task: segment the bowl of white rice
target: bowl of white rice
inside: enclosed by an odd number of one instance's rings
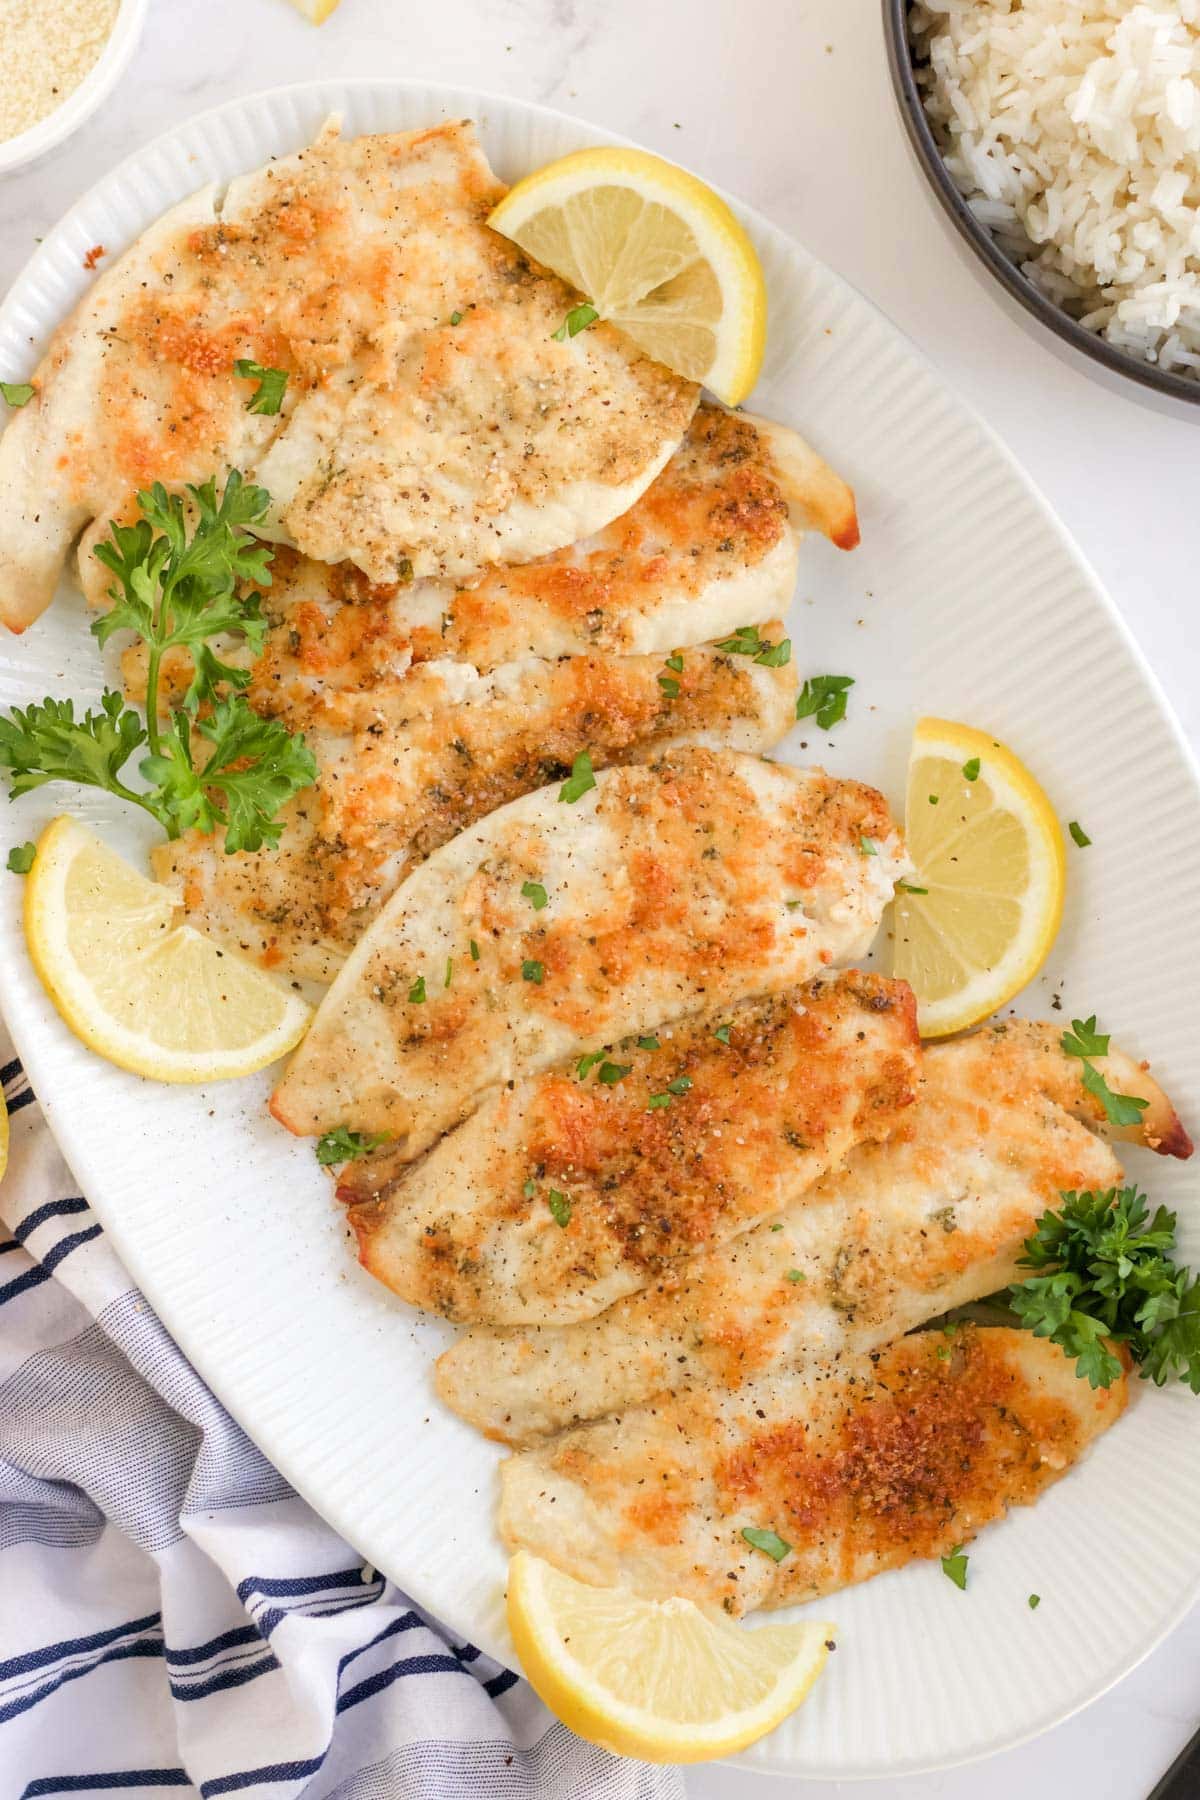
[[[28,165],[59,144],[95,112],[108,97],[133,56],[146,15],[147,0],[0,0],[0,41],[4,54],[4,77],[0,85],[0,175]]]
[[[1054,333],[1096,362],[1174,398],[1200,403],[1200,0],[883,0],[892,77],[910,141],[939,201],[958,231],[1014,298]]]

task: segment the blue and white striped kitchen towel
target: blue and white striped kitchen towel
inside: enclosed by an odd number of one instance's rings
[[[680,1800],[679,1774],[624,1761],[584,1744],[555,1722],[524,1683],[423,1616],[393,1584],[371,1570],[295,1495],[208,1391],[125,1274],[51,1140],[23,1072],[0,1034],[0,1070],[13,1127],[9,1170],[0,1188],[0,1800],[167,1790],[210,1798],[237,1793],[253,1800],[526,1800]]]

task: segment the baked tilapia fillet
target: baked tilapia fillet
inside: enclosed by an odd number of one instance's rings
[[[132,493],[157,479],[174,488],[238,467],[272,493],[275,532],[321,562],[353,561],[375,582],[434,575],[457,581],[497,562],[526,562],[584,538],[630,509],[678,445],[696,406],[697,389],[639,353],[618,331],[602,323],[561,342],[554,336],[577,297],[485,223],[505,189],[490,170],[469,123],[455,121],[422,131],[345,140],[332,125],[308,148],[234,180],[222,198],[208,185],[164,215],[101,275],[54,338],[34,377],[35,399],[13,416],[0,444],[0,621],[21,630],[48,605],[72,541],[96,518],[120,517]],[[278,414],[250,411],[256,384],[234,373],[239,358],[288,373]]]
[[[883,798],[869,787],[735,753],[685,746],[648,763],[602,770],[590,788],[551,785],[500,808],[439,849],[405,879],[344,964],[272,1098],[272,1111],[301,1136],[339,1127],[390,1135],[393,1155],[411,1160],[464,1117],[488,1089],[699,1011],[792,986],[830,968],[859,963],[908,860]]]
[[[586,539],[523,566],[488,569],[472,581],[371,582],[353,563],[323,564],[280,545],[260,604],[268,623],[266,652],[254,663],[241,639],[222,644],[223,659],[253,670],[250,697],[257,711],[281,718],[294,730],[326,724],[340,730],[405,707],[404,675],[415,665],[452,658],[481,673],[534,656],[596,655],[665,657],[687,646],[722,638],[787,611],[795,589],[802,538],[815,530],[845,549],[858,541],[853,493],[793,431],[769,422],[701,405],[678,451],[632,509]],[[111,575],[92,552],[110,528],[105,515],[80,540],[79,577],[91,605],[105,608]],[[132,699],[145,696],[145,646],[129,650],[122,665]],[[192,672],[187,651],[175,650],[164,659],[163,674],[181,694]]]
[[[764,1222],[677,1265],[593,1319],[563,1327],[542,1320],[521,1330],[472,1329],[438,1359],[437,1390],[452,1409],[490,1436],[520,1444],[698,1383],[733,1389],[770,1373],[878,1348],[946,1311],[995,1293],[1022,1277],[1020,1258],[1039,1217],[1070,1191],[1103,1191],[1122,1184],[1122,1169],[1106,1136],[1115,1135],[1179,1158],[1190,1154],[1191,1142],[1162,1090],[1142,1067],[1114,1049],[1101,1065],[1110,1087],[1149,1102],[1138,1126],[1113,1135],[1100,1104],[1083,1086],[1081,1064],[1060,1047],[1061,1026],[1013,1021],[925,1050],[915,1103],[893,1117],[888,1131],[869,1134],[837,1167]],[[410,1177],[417,1183],[445,1145]]]
[[[507,1549],[527,1548],[580,1579],[656,1598],[678,1595],[737,1614],[805,1601],[921,1559],[947,1555],[1013,1506],[1030,1503],[1071,1468],[1126,1407],[1127,1377],[1094,1392],[1059,1348],[1022,1330],[968,1326],[949,1336],[937,1329],[913,1334],[872,1355],[847,1353],[832,1362],[762,1377],[737,1390],[697,1389],[564,1433],[542,1448],[520,1452],[502,1465],[499,1524]],[[747,1529],[783,1541],[780,1561],[747,1540]]]
[[[778,668],[702,645],[673,657],[670,669],[661,656],[578,655],[549,660],[530,657],[480,674],[469,665],[445,659],[414,664],[404,675],[358,695],[340,693],[326,705],[313,701],[305,738],[317,757],[318,781],[287,804],[278,848],[227,854],[221,836],[192,831],[156,849],[152,858],[158,878],[178,888],[188,916],[200,927],[291,976],[329,983],[390,896],[424,857],[502,805],[570,774],[575,755],[586,745],[595,768],[651,758],[678,744],[699,743],[753,753],[778,744],[793,726],[797,681],[794,662]],[[761,628],[777,644],[784,628],[774,621]]]
[[[482,1320],[540,1322],[585,1318],[651,1283],[670,1283],[695,1254],[792,1203],[802,1211],[804,1195],[855,1145],[890,1132],[916,1096],[920,1059],[914,999],[906,984],[856,972],[811,981],[777,995],[689,1018],[488,1094],[474,1114],[415,1164],[389,1178],[386,1157],[347,1165],[340,1187],[365,1267],[406,1300],[460,1322]],[[503,1339],[498,1369],[521,1363]],[[493,1372],[479,1371],[490,1393]]]

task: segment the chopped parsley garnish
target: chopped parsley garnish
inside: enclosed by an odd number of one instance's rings
[[[1090,846],[1092,841],[1077,820],[1071,820],[1068,826],[1069,834],[1076,845],[1081,848]]]
[[[599,317],[598,309],[586,302],[571,309],[560,326],[551,336],[557,341],[564,341],[569,338],[573,338],[596,321]]]
[[[278,368],[266,367],[251,359],[238,359],[234,365],[235,373],[239,378],[257,381],[259,385],[251,398],[246,404],[246,410],[256,414],[275,415],[279,413],[282,401],[289,377],[287,372]]]
[[[1193,1393],[1200,1393],[1200,1279],[1174,1261],[1176,1215],[1160,1205],[1150,1217],[1145,1197],[1133,1186],[1102,1191],[1063,1192],[1061,1211],[1044,1213],[1024,1247],[1022,1266],[1043,1271],[1010,1288],[1009,1303],[1025,1327],[1059,1345],[1076,1363],[1076,1373],[1094,1388],[1107,1388],[1121,1373],[1122,1365],[1104,1340],[1126,1344],[1143,1377],[1163,1386],[1172,1376],[1186,1382]]]
[[[603,1085],[614,1086],[628,1076],[632,1071],[632,1065],[621,1064],[606,1060],[602,1062],[598,1072],[598,1079]]]
[[[601,1050],[591,1053],[587,1053],[580,1058],[576,1066],[576,1073],[580,1080],[584,1080],[592,1068],[605,1060],[605,1050]]]
[[[865,856],[877,856],[879,852],[878,842],[870,836],[861,836],[859,842],[859,854]]]
[[[807,1280],[804,1272],[796,1268],[791,1268],[786,1273],[786,1279],[791,1283],[799,1283]]]
[[[32,867],[36,852],[36,846],[30,841],[11,847],[7,857],[7,867],[13,874],[26,875]]]
[[[9,407],[20,408],[26,405],[33,397],[36,391],[33,385],[28,383],[12,383],[0,381],[0,394]]]
[[[666,658],[666,666],[677,673],[682,673],[684,666],[684,661],[683,656],[677,652]]]
[[[556,1224],[560,1227],[566,1227],[571,1217],[571,1204],[569,1198],[563,1193],[554,1189],[550,1189],[547,1194],[546,1199],[549,1210]]]
[[[928,797],[928,803],[932,806],[936,806],[939,802],[939,796],[931,794]]]
[[[316,1143],[315,1152],[318,1163],[325,1166],[361,1159],[390,1140],[390,1133],[377,1134],[352,1131],[343,1126],[321,1136]]]
[[[648,1111],[669,1107],[672,1102],[672,1094],[665,1092],[650,1095],[647,1104]]]
[[[924,887],[914,885],[904,880],[900,880],[895,884],[898,890],[914,895],[927,895],[929,890]]]
[[[1036,1610],[1041,1601],[1041,1596],[1035,1593],[1031,1593],[1028,1597],[1027,1603],[1030,1610]]]
[[[456,326],[460,324],[464,315],[461,311],[457,310],[451,313],[449,322],[451,326]]]
[[[477,942],[473,938],[469,940],[469,950],[472,961],[477,962],[480,960],[480,950]]]
[[[673,699],[679,696],[681,689],[681,684],[675,676],[659,675],[656,680],[666,698]]]
[[[814,715],[818,726],[822,730],[830,729],[846,717],[848,690],[854,683],[854,678],[843,676],[819,675],[805,681],[796,702],[795,714],[797,721]]]
[[[530,1177],[524,1182],[522,1191],[525,1199],[533,1199],[537,1191],[537,1185],[534,1177]]]
[[[752,1547],[764,1553],[777,1563],[781,1562],[793,1548],[774,1531],[752,1527],[741,1529],[741,1536]]]
[[[771,1224],[770,1228],[772,1232],[778,1232],[783,1230],[784,1228],[782,1221],[777,1221]]]
[[[727,1046],[730,1044],[730,1035],[732,1028],[732,1022],[727,1022],[715,1028],[713,1035],[718,1041]]]
[[[1148,1099],[1112,1092],[1100,1071],[1096,1069],[1090,1058],[1107,1055],[1110,1036],[1096,1031],[1097,1017],[1093,1014],[1087,1021],[1072,1020],[1072,1032],[1062,1034],[1060,1041],[1064,1053],[1082,1059],[1082,1081],[1084,1088],[1102,1104],[1108,1122],[1115,1127],[1122,1128],[1136,1126],[1149,1104]]]
[[[448,990],[451,986],[453,975],[453,958],[447,957],[443,987]]]
[[[756,663],[769,667],[784,667],[790,662],[791,648],[790,639],[785,639],[777,644],[761,637],[754,626],[743,626],[736,629],[733,635],[716,643],[716,649],[729,654],[751,656]]]
[[[596,786],[596,780],[590,755],[587,751],[582,751],[573,759],[571,776],[563,783],[559,793],[559,803],[575,803],[587,792]]]
[[[248,529],[266,514],[270,497],[230,470],[220,501],[213,481],[187,489],[197,518],[190,536],[182,497],[157,484],[136,496],[143,516],[135,525],[115,525],[93,554],[116,577],[108,592],[113,605],[91,627],[103,645],[115,631],[131,629],[148,645],[145,720],[114,689],[103,692],[99,709],[76,719],[73,701],[50,698],[0,718],[0,767],[11,771],[13,797],[58,779],[103,789],[149,812],[173,839],[189,828],[208,834],[222,826],[226,852],[276,846],[283,827],[277,816],[289,798],[316,779],[316,762],[301,736],[293,737],[280,722],[259,717],[239,691],[251,680],[249,670],[222,661],[213,645],[227,632],[242,636],[253,656],[262,652],[266,629],[256,595],[244,596],[244,586],[268,586],[271,552]],[[194,671],[180,707],[163,718],[159,690],[162,659],[176,647],[188,650]],[[137,765],[149,788],[135,792],[120,777],[133,753],[145,749]]]
[[[678,1096],[687,1092],[693,1087],[693,1081],[689,1076],[682,1074],[667,1082],[667,1091],[671,1094]]]
[[[962,1545],[955,1547],[951,1554],[940,1559],[942,1571],[959,1589],[965,1591],[967,1586],[967,1573],[969,1557],[962,1553]]]
[[[425,977],[422,975],[417,978],[410,987],[408,994],[408,1000],[410,1004],[423,1004],[427,998]]]
[[[528,880],[522,885],[521,896],[529,900],[534,910],[539,911],[548,904],[548,897],[546,888],[539,882]]]
[[[981,766],[981,761],[979,757],[975,757],[968,760],[962,767],[961,773],[968,782],[975,782],[980,774]]]
[[[527,959],[522,962],[521,973],[523,979],[536,985],[542,985],[544,978],[544,964],[540,961],[533,959]]]
[[[650,1035],[637,1038],[637,1047],[645,1051],[653,1051],[660,1048],[660,1041],[657,1036]]]

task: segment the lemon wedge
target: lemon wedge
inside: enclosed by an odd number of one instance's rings
[[[322,24],[338,6],[340,0],[291,0],[291,3],[300,14],[311,23],[318,25]]]
[[[599,147],[564,156],[518,183],[492,212],[489,224],[583,294],[599,316],[624,330],[644,352],[687,379],[702,383],[729,406],[739,404],[754,386],[763,358],[767,312],[765,280],[755,249],[726,204],[697,178],[656,156],[634,149]]]
[[[247,1075],[292,1050],[308,1026],[310,1007],[255,966],[179,921],[180,906],[172,890],[146,879],[76,820],[63,816],[43,831],[26,884],[24,919],[29,953],[52,1001],[72,1031],[91,1049],[133,1073],[168,1082],[196,1083]]]
[[[914,988],[922,1037],[941,1037],[978,1023],[1010,1000],[1039,971],[1061,923],[1065,883],[1065,851],[1060,824],[1042,788],[1013,752],[985,732],[937,718],[922,718],[917,725],[908,769],[905,838],[917,872],[897,893],[894,911],[893,972]]]
[[[774,1728],[804,1699],[825,1664],[833,1626],[809,1622],[749,1630],[680,1598],[647,1602],[622,1589],[588,1586],[522,1549],[509,1562],[508,1620],[523,1668],[534,1689],[556,1715],[578,1735],[617,1754],[663,1763],[696,1762],[733,1754]]]

